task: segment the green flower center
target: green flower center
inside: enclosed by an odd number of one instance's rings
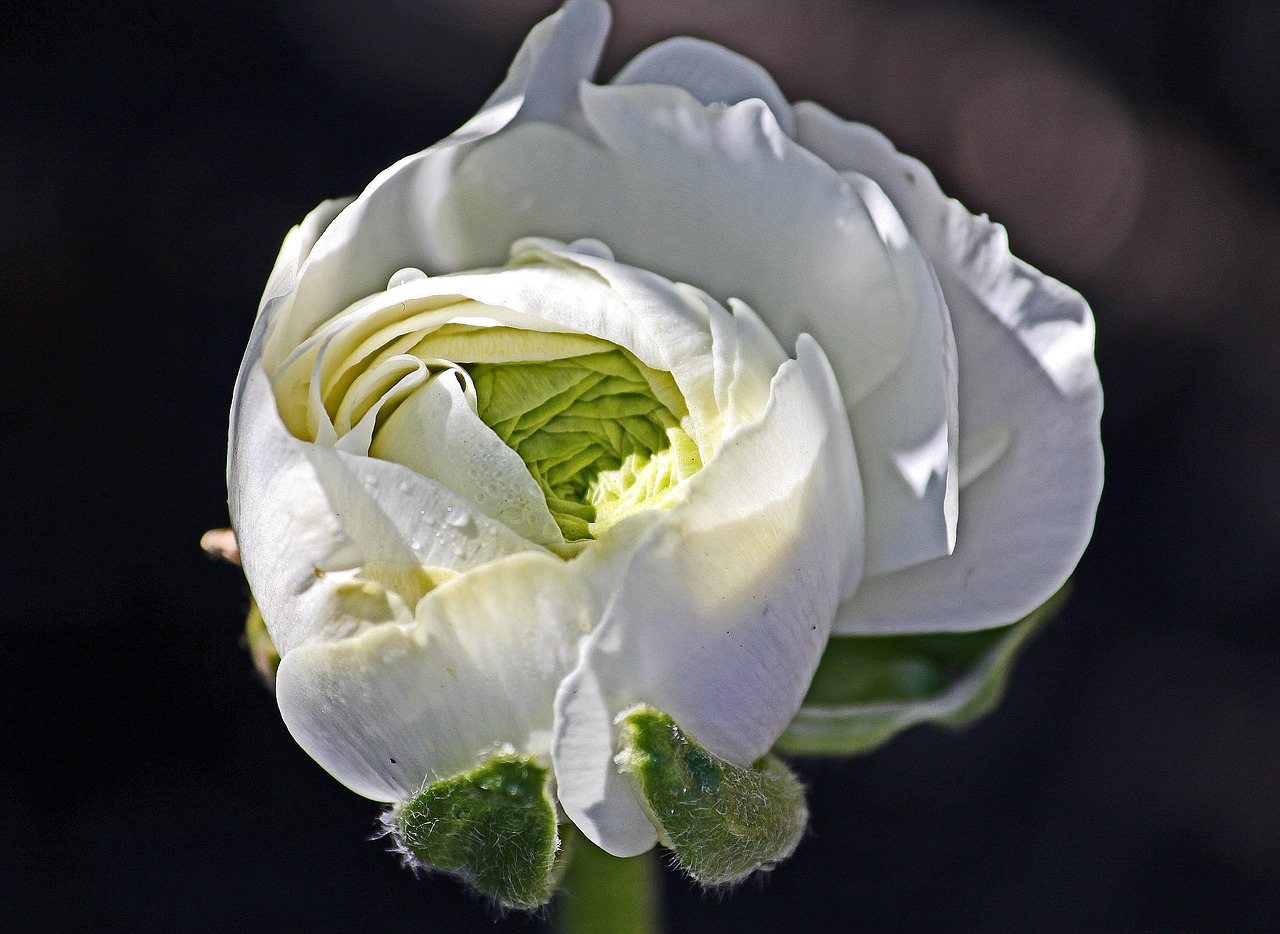
[[[683,480],[702,467],[697,445],[681,426],[683,403],[670,375],[647,367],[628,352],[618,348],[551,360],[465,364],[475,384],[478,416],[520,456],[543,491],[551,513],[568,542],[595,538],[606,528],[633,512],[667,506]]]

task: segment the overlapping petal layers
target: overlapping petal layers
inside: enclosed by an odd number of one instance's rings
[[[1087,543],[1103,478],[1092,316],[1080,296],[1010,256],[1001,229],[942,196],[929,172],[874,132],[806,103],[791,107],[760,66],[709,43],[675,39],[644,52],[608,86],[589,84],[608,28],[608,9],[595,0],[574,0],[532,32],[505,82],[476,117],[450,138],[385,170],[354,202],[324,204],[287,238],[251,338],[234,401],[228,486],[246,572],[281,656],[279,704],[298,742],[349,787],[394,802],[505,749],[551,765],[562,812],[603,848],[622,855],[647,850],[659,833],[615,761],[620,717],[641,706],[664,712],[715,756],[744,767],[768,751],[798,710],[831,631],[881,635],[987,629],[1023,618],[1059,589]],[[553,377],[520,373],[483,368],[577,359]],[[583,414],[608,412],[629,430],[584,425]]]
[[[404,800],[426,783],[461,773],[497,749],[532,754],[554,764],[565,808],[598,840],[616,851],[651,847],[655,833],[613,765],[617,715],[643,701],[662,707],[726,759],[747,763],[767,751],[798,709],[841,596],[855,589],[862,564],[862,502],[852,445],[835,379],[820,349],[805,337],[790,361],[748,306],[735,301],[732,312],[699,290],[614,261],[602,243],[518,240],[505,267],[430,277],[408,269],[392,274],[390,287],[354,303],[298,343],[268,374],[260,358],[247,360],[237,401],[232,458],[232,506],[248,576],[283,657],[277,679],[282,714],[300,744],[342,781],[368,797]],[[660,507],[634,509],[589,540],[567,538],[520,455],[480,418],[479,368],[597,359],[614,347],[647,382],[619,382],[628,412],[645,393],[673,420],[668,436],[688,439],[688,471],[667,476]],[[563,391],[548,403],[532,398],[529,409],[565,406]],[[591,373],[593,394],[619,379]],[[254,348],[273,323],[268,310],[259,321]],[[488,412],[495,425],[507,422],[504,411]]]

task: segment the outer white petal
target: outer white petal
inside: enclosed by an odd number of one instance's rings
[[[591,79],[597,67],[609,29],[612,11],[604,0],[567,0],[562,8],[535,26],[519,50],[506,79],[485,104],[480,113],[463,127],[464,131],[480,130],[486,134],[499,130],[507,121],[486,123],[480,128],[478,121],[518,105],[517,121],[562,120],[576,107],[578,83]]]
[[[1072,571],[1090,537],[1102,484],[1103,460],[1098,429],[1103,398],[1093,357],[1094,323],[1089,307],[1077,293],[1010,255],[1004,229],[972,214],[942,194],[928,170],[917,161],[898,154],[884,137],[868,127],[846,123],[814,104],[796,105],[798,139],[837,168],[867,174],[885,191],[933,264],[951,313],[958,353],[962,453],[976,449],[985,460],[1008,438],[1008,450],[961,491],[957,546],[953,554],[915,567],[866,579],[854,599],[842,607],[835,629],[843,633],[967,630],[1003,624],[1021,618],[1052,595]],[[991,444],[965,445],[967,436],[986,438]]]
[[[888,248],[895,275],[904,283],[900,294],[916,304],[910,341],[901,365],[865,399],[850,409],[850,419],[862,477],[867,516],[867,575],[883,573],[949,554],[955,545],[959,486],[958,453],[959,439],[956,349],[948,309],[929,263],[884,193],[867,177],[850,173],[847,177],[859,189]]]
[[[271,323],[282,304],[290,301],[301,267],[321,234],[348,202],[330,201],[321,204],[288,234],[270,276],[233,393],[227,472],[230,515],[248,575],[251,566],[276,617],[286,619],[286,629],[308,614],[309,594],[317,569],[351,567],[356,553],[322,496],[314,495],[315,482],[298,443],[280,424],[271,390],[260,362]],[[272,550],[275,544],[286,542],[291,546],[277,552]],[[258,555],[257,543],[265,546]]]
[[[803,332],[811,332],[829,354],[847,403],[857,403],[900,364],[911,331],[914,303],[905,302],[879,233],[856,189],[822,161],[789,140],[763,102],[751,100],[727,107],[705,107],[682,89],[649,85],[597,87],[583,84],[581,94],[586,136],[557,125],[532,123],[509,128],[474,147],[458,165],[440,211],[440,235],[463,267],[498,265],[512,242],[524,236],[550,236],[566,242],[589,236],[610,244],[620,261],[705,290],[722,302],[733,296],[747,301],[786,345]]]
[[[283,718],[299,744],[338,779],[360,794],[384,801],[401,800],[417,792],[424,783],[467,771],[492,750],[514,745],[516,752],[548,755],[554,690],[574,661],[577,641],[593,620],[592,595],[579,586],[571,566],[557,558],[531,553],[498,561],[447,582],[421,599],[412,624],[385,623],[344,640],[306,645],[285,655],[278,670],[277,693]]]
[[[655,84],[682,87],[703,104],[734,104],[751,99],[761,99],[773,113],[783,131],[789,136],[794,136],[794,121],[789,103],[768,72],[756,62],[711,42],[687,37],[679,37],[657,43],[641,52],[625,66],[611,82],[616,85]]]
[[[324,231],[349,203],[350,199],[327,200],[310,212],[303,221],[288,233],[267,282],[249,342],[234,389],[229,429],[230,439],[228,458],[228,485],[231,492],[231,475],[236,455],[242,397],[247,380],[253,368],[258,367],[270,328],[282,305],[291,301],[300,270],[315,244]]]
[[[784,363],[775,378],[770,403],[761,419],[727,435],[720,454],[691,480],[686,500],[664,512],[644,514],[642,522],[618,525],[576,562],[606,607],[601,623],[584,642],[579,662],[557,693],[554,757],[560,800],[571,820],[598,845],[617,855],[635,854],[653,845],[654,832],[613,761],[617,716],[639,703],[665,711],[716,755],[744,766],[771,748],[799,706],[827,639],[829,621],[842,592],[857,584],[862,558],[861,489],[838,389],[822,351],[805,335],[797,343],[797,360]]]
[[[299,273],[297,286],[281,310],[263,358],[271,371],[324,321],[359,299],[384,289],[391,274],[405,267],[419,268],[433,274],[461,268],[455,257],[437,235],[435,217],[458,158],[475,143],[517,118],[544,119],[570,105],[574,88],[593,72],[608,26],[608,8],[598,0],[573,0],[533,30],[519,53],[507,79],[478,115],[453,135],[422,152],[406,158],[380,173],[362,194],[324,231]]]
[[[301,268],[321,235],[333,221],[354,199],[346,198],[325,201],[309,213],[303,221],[288,233],[266,284],[259,311],[269,317],[279,303],[294,291]]]
[[[331,573],[349,571],[373,560],[390,565],[425,565],[459,570],[536,546],[486,517],[460,528],[455,518],[467,509],[467,503],[452,492],[398,464],[351,456],[298,440],[283,425],[261,357],[273,324],[291,298],[298,274],[326,227],[343,208],[343,202],[326,202],[288,235],[270,279],[237,381],[232,404],[228,466],[229,507],[247,578],[274,640],[282,654],[310,640],[325,637],[332,622],[333,593],[343,576]]]
[[[467,502],[446,488],[398,464],[351,455],[298,440],[281,424],[270,387],[256,360],[247,362],[237,393],[229,471],[229,504],[246,576],[276,645],[283,654],[308,641],[329,637],[333,624],[334,589],[347,579],[341,574],[371,563],[408,569],[423,566],[465,571],[503,556],[540,548],[484,515],[474,515],[470,523],[459,526],[457,517],[471,512]]]

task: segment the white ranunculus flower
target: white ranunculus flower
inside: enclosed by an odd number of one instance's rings
[[[574,0],[531,33],[501,88],[457,134],[387,169],[355,200],[321,205],[286,239],[250,341],[233,402],[229,493],[245,571],[280,655],[278,699],[289,729],[309,753],[354,791],[386,802],[407,802],[492,762],[528,762],[545,772],[548,807],[610,853],[628,855],[686,839],[656,811],[662,781],[639,764],[649,711],[722,768],[748,775],[796,716],[829,636],[967,632],[1010,624],[1042,605],[1066,580],[1088,541],[1103,477],[1092,316],[1079,295],[1010,256],[1002,230],[942,196],[929,172],[868,127],[844,122],[814,104],[789,105],[761,67],[710,43],[678,38],[647,49],[606,86],[589,83],[607,32],[608,8],[595,0]]]

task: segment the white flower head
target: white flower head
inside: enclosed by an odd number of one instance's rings
[[[1102,475],[1092,317],[1080,296],[1010,256],[1002,230],[943,197],[927,170],[867,127],[844,122],[813,104],[789,105],[760,66],[710,43],[678,38],[644,51],[608,85],[590,84],[609,21],[598,0],[574,0],[532,31],[501,88],[458,133],[384,171],[356,200],[321,204],[285,241],[249,344],[233,404],[228,488],[245,571],[279,653],[278,698],[287,725],[306,750],[355,792],[396,804],[392,824],[412,857],[458,873],[510,904],[538,904],[550,891],[558,821],[569,820],[605,851],[630,856],[663,841],[699,879],[725,882],[790,853],[804,824],[803,802],[793,778],[768,754],[799,713],[829,637],[984,631],[1022,619],[1062,587],[1089,538]],[[478,821],[508,792],[550,849],[530,849],[527,887],[505,890],[419,834],[438,803],[464,794]],[[720,795],[785,801],[752,817],[766,829],[729,860],[719,835],[657,803],[701,764]]]

